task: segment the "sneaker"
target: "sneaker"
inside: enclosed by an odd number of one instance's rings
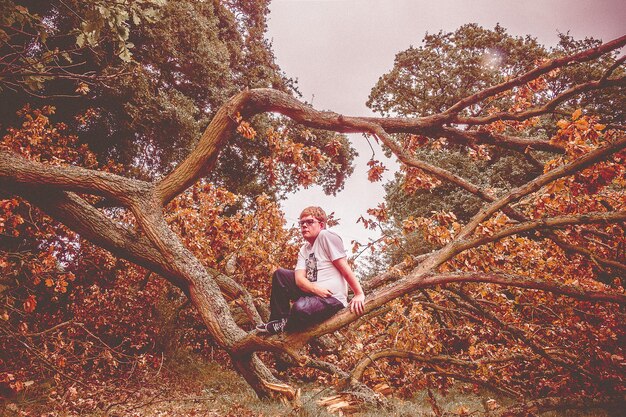
[[[284,319],[275,320],[257,325],[256,328],[260,333],[267,333],[273,335],[284,332],[285,326],[287,322],[287,318],[282,318]]]

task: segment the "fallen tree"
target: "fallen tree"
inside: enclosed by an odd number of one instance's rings
[[[623,201],[601,211],[530,218],[516,207],[523,199],[602,164],[614,164],[614,178],[623,175],[623,156],[626,140],[621,126],[604,135],[604,140],[575,148],[568,142],[543,138],[517,136],[488,129],[495,122],[521,122],[554,112],[562,104],[584,92],[625,86],[626,78],[618,69],[623,58],[595,80],[572,86],[547,102],[534,104],[522,111],[501,111],[485,116],[468,116],[466,110],[473,105],[516,90],[561,68],[594,60],[626,45],[626,36],[585,51],[545,62],[533,70],[464,98],[444,111],[430,116],[411,118],[354,117],[316,110],[285,93],[270,89],[251,89],[235,95],[221,107],[188,157],[162,179],[152,182],[137,180],[105,172],[72,166],[45,164],[28,160],[6,150],[0,151],[0,188],[4,194],[19,196],[33,203],[83,237],[121,257],[154,272],[178,287],[189,297],[216,343],[229,354],[235,367],[260,397],[283,396],[293,400],[298,390],[277,379],[255,353],[262,351],[285,352],[303,366],[310,361],[300,351],[311,339],[341,329],[359,318],[345,310],[326,321],[300,333],[269,337],[246,331],[236,323],[225,297],[240,298],[253,321],[261,320],[245,288],[220,272],[205,267],[181,241],[165,220],[164,211],[170,202],[202,178],[215,166],[220,150],[228,146],[228,137],[248,119],[262,113],[277,113],[307,127],[345,133],[363,133],[376,138],[407,167],[414,168],[439,181],[452,183],[485,201],[484,207],[464,225],[457,224],[438,249],[407,262],[369,282],[364,312],[371,313],[390,302],[423,289],[451,283],[478,282],[540,290],[593,302],[626,304],[623,290],[598,289],[546,280],[533,276],[493,271],[488,272],[451,270],[460,256],[490,244],[496,244],[507,237],[532,232],[562,248],[566,253],[587,256],[603,269],[619,275],[626,269],[623,259],[612,259],[570,242],[554,231],[576,225],[622,225],[626,217]],[[480,188],[461,177],[413,156],[407,144],[392,136],[397,133],[423,136],[432,140],[443,137],[454,143],[470,146],[491,145],[527,154],[538,151],[559,155],[562,159],[531,181],[502,195]],[[559,366],[571,368],[585,376],[574,360],[559,357],[534,344],[531,349]],[[108,217],[101,206],[122,208],[133,214],[134,224],[121,224]],[[502,214],[507,216],[500,228],[486,235],[478,229]],[[85,195],[104,197],[99,203],[92,203]],[[524,333],[515,336],[523,340]]]

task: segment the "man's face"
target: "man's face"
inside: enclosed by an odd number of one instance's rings
[[[303,238],[309,242],[309,243],[313,243],[319,234],[323,227],[323,223],[320,222],[311,215],[307,215],[300,218],[300,222],[299,222]]]

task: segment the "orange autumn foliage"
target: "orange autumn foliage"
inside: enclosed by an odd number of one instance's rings
[[[188,348],[198,352],[213,351],[215,347],[205,329],[197,326],[199,319],[193,308],[186,303],[184,295],[170,284],[82,239],[23,199],[11,198],[0,201],[0,231],[3,235],[0,248],[0,290],[3,296],[0,305],[0,390],[16,392],[24,389],[26,382],[53,376],[61,383],[65,376],[102,384],[108,379],[125,376],[134,369],[151,369],[160,366],[162,353],[174,348]],[[208,267],[227,273],[249,289],[253,296],[265,300],[268,295],[269,279],[274,267],[293,264],[297,250],[293,230],[285,229],[285,220],[276,202],[263,195],[252,203],[254,211],[240,209],[243,198],[209,183],[198,183],[168,205],[168,222],[199,259]],[[69,164],[118,172],[122,168],[110,162],[99,166],[95,156],[70,133],[66,125],[51,123],[55,108],[31,109],[27,107],[20,112],[23,122],[19,128],[10,128],[0,145],[32,160],[53,164]],[[129,213],[113,208],[107,209],[109,217],[131,225]],[[33,349],[24,351],[22,345],[16,341],[26,341]],[[87,121],[91,114],[84,114],[81,123]],[[40,361],[43,356],[49,357],[48,363]]]

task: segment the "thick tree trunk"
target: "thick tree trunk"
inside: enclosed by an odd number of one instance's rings
[[[232,361],[235,368],[251,387],[255,392],[259,398],[271,398],[282,397],[289,401],[293,402],[298,400],[299,394],[298,390],[282,382],[273,376],[271,372],[263,362],[258,358],[256,354],[246,354],[238,356],[231,356]]]

